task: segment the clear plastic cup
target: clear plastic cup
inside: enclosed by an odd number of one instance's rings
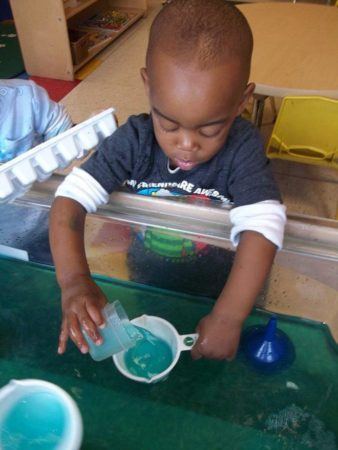
[[[103,309],[102,312],[107,326],[99,330],[101,336],[104,342],[100,345],[96,345],[89,337],[83,329],[83,333],[89,347],[89,352],[92,358],[96,361],[100,361],[120,352],[128,349],[132,347],[140,337],[140,334],[136,327],[130,322],[127,315],[120,302],[117,300],[112,303],[108,303]]]

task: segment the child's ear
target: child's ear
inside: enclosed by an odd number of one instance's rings
[[[239,105],[237,113],[238,116],[242,114],[246,107],[248,102],[253,94],[254,93],[255,85],[254,83],[249,83],[246,88],[243,94],[243,96],[240,104]]]
[[[149,98],[149,80],[146,68],[141,68],[140,72],[141,76],[144,86],[146,93],[148,96]]]

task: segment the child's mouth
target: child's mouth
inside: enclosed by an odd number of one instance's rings
[[[197,163],[192,161],[189,161],[178,159],[175,158],[174,163],[182,170],[190,170],[197,165]]]

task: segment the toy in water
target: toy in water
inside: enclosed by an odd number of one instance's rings
[[[113,355],[113,360],[117,369],[126,377],[132,380],[149,384],[165,380],[177,363],[182,351],[191,350],[198,337],[197,334],[180,335],[171,323],[159,317],[153,316],[143,315],[132,320],[132,324],[143,330],[145,341],[139,341],[133,349]],[[159,358],[160,356],[161,361],[154,361],[153,358]]]
[[[241,347],[246,358],[255,369],[266,372],[274,372],[285,369],[291,365],[295,357],[295,349],[290,339],[284,332],[277,328],[277,319],[274,315],[269,321],[267,325],[259,325],[251,327],[244,331],[241,343]]]
[[[82,330],[89,347],[89,352],[92,358],[96,361],[101,361],[122,351],[127,350],[135,345],[138,340],[142,339],[142,335],[138,329],[134,325],[130,323],[129,319],[125,311],[120,302],[117,300],[112,303],[109,303],[103,308],[102,313],[105,319],[106,326],[99,330],[104,342],[100,345],[96,345],[87,334],[85,330]]]
[[[63,389],[49,382],[33,379],[13,380],[7,385],[0,389],[0,449],[5,450],[64,450],[79,450],[82,442],[83,428],[81,416],[77,406],[73,399]]]

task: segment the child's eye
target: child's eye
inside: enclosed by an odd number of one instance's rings
[[[215,137],[223,130],[224,126],[224,124],[215,124],[217,125],[212,125],[203,127],[199,129],[199,132],[202,136],[207,137]]]
[[[168,120],[162,118],[158,120],[160,126],[163,131],[168,132],[173,132],[177,130],[178,130],[179,126],[175,123],[171,122]]]

